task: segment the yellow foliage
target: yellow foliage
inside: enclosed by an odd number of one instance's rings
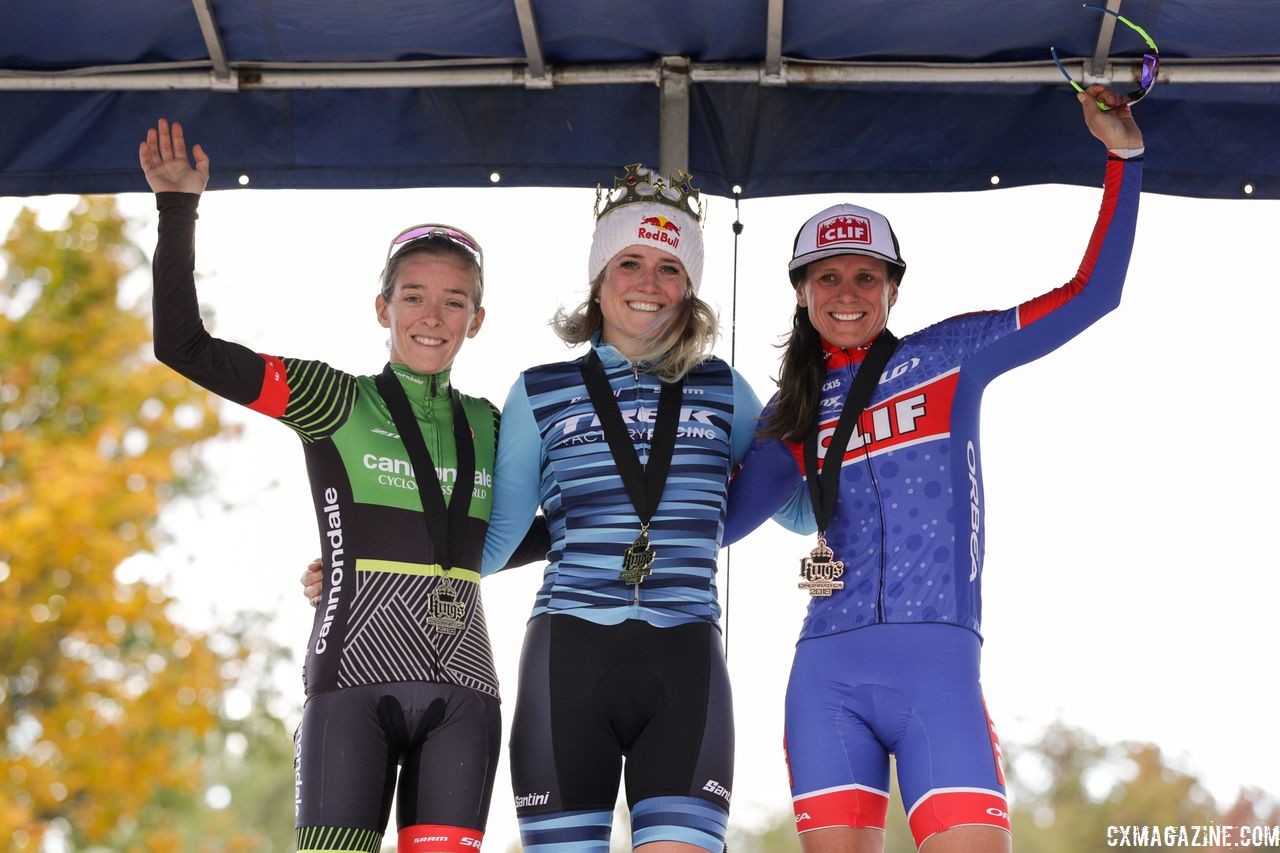
[[[0,469],[0,693],[0,727],[9,737],[0,759],[0,837],[25,838],[34,846],[55,819],[65,821],[80,844],[103,844],[125,831],[148,804],[199,785],[201,741],[217,723],[217,702],[224,687],[219,656],[201,636],[169,620],[169,598],[163,589],[120,583],[115,570],[125,558],[156,546],[156,519],[168,495],[183,492],[199,469],[190,450],[223,430],[211,395],[177,377],[152,358],[146,308],[121,304],[121,280],[144,261],[124,233],[124,221],[109,198],[84,199],[60,231],[43,231],[30,211],[21,212],[0,253]],[[157,827],[146,834],[148,850],[177,849],[172,831]]]

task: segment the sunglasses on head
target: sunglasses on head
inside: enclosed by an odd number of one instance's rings
[[[1142,100],[1152,89],[1157,81],[1159,66],[1159,57],[1158,48],[1153,40],[1145,30],[1122,15],[1104,7],[1090,4],[1081,4],[1085,8],[1111,15],[1137,33],[1146,43],[1149,50],[1143,53],[1139,84],[1139,88],[1127,94],[1125,106],[1131,106]],[[1073,79],[1059,58],[1055,48],[1051,46],[1050,52],[1058,68],[1070,84],[1077,92],[1084,93],[1085,89]],[[1099,101],[1094,101],[1100,109],[1109,110],[1111,107]]]
[[[391,241],[387,254],[387,263],[401,249],[418,240],[434,238],[443,238],[473,254],[483,275],[483,253],[477,240],[465,231],[444,224],[422,224],[405,229]]]

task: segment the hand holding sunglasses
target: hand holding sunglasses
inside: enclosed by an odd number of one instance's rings
[[[1110,150],[1117,152],[1134,152],[1144,147],[1143,136],[1124,95],[1098,84],[1087,87],[1077,96],[1081,103],[1083,119],[1090,133]]]
[[[1153,40],[1145,30],[1122,15],[1104,7],[1090,4],[1082,4],[1083,8],[1111,15],[1137,33],[1146,43],[1149,49],[1143,54],[1139,82],[1139,88],[1128,93],[1125,97],[1124,105],[1131,106],[1142,100],[1152,89],[1157,81],[1159,66],[1159,57],[1158,48]],[[1086,90],[1072,78],[1059,58],[1055,48],[1051,46],[1050,52],[1058,68],[1073,88],[1078,92],[1084,94]],[[1099,109],[1106,111],[1114,108],[1101,101],[1095,101]]]

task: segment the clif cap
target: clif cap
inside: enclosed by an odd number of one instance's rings
[[[842,254],[858,254],[879,258],[904,270],[907,263],[901,258],[897,239],[888,220],[882,215],[869,209],[850,204],[839,204],[823,210],[806,221],[797,234],[793,247],[793,257],[788,266],[794,285],[797,271],[813,261]]]

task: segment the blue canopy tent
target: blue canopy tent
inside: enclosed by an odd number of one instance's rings
[[[212,187],[382,188],[420,186],[588,186],[628,162],[661,163],[665,172],[687,164],[704,190],[727,196],[737,184],[745,198],[831,191],[946,191],[1052,182],[1096,184],[1097,158],[1070,113],[1079,106],[1048,53],[1054,44],[1076,79],[1131,89],[1144,43],[1111,16],[1083,10],[1078,0],[915,0],[652,0],[642,5],[590,0],[130,0],[129,4],[67,0],[0,0],[0,195],[144,191],[134,152],[140,135],[159,115],[184,121],[219,159]],[[1160,84],[1137,109],[1150,142],[1145,184],[1153,192],[1208,198],[1280,197],[1280,5],[1250,0],[1109,0],[1108,6],[1145,27],[1161,48]]]

